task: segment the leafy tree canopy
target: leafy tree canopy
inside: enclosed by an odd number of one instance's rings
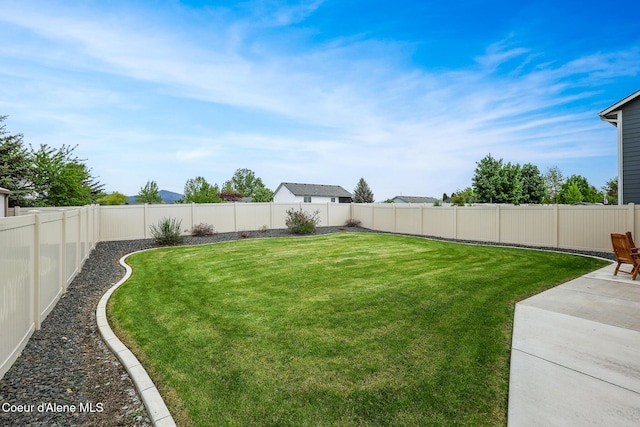
[[[473,191],[479,203],[511,203],[515,204],[526,203],[542,203],[545,193],[544,182],[539,170],[536,166],[528,163],[523,166],[509,163],[504,164],[502,159],[497,160],[489,154],[479,162],[476,163],[473,180]]]
[[[595,187],[590,184],[587,179],[579,175],[571,175],[562,185],[558,197],[558,203],[571,204],[580,202],[601,203],[604,199],[604,195],[598,191]]]
[[[150,180],[141,188],[139,192],[135,197],[136,203],[162,203],[162,199],[159,193],[159,189],[156,181]]]
[[[97,199],[96,202],[101,204],[108,205],[117,205],[126,204],[128,201],[128,196],[118,192],[114,192],[103,196]]]
[[[184,189],[184,196],[181,202],[192,203],[218,203],[222,201],[219,195],[220,192],[217,184],[212,185],[207,182],[205,178],[199,176],[195,178],[187,180]]]

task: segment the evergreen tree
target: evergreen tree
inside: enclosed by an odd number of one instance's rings
[[[356,203],[374,203],[374,196],[371,190],[366,182],[364,178],[360,178],[354,190],[354,196],[353,201]]]
[[[12,194],[9,198],[9,206],[33,206],[34,202],[33,191],[33,169],[29,152],[23,145],[23,134],[18,134],[12,135],[7,132],[5,125],[1,123],[5,120],[7,116],[0,116],[0,187],[10,190]]]

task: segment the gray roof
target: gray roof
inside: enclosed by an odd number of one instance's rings
[[[626,104],[632,101],[640,96],[640,89],[632,94],[621,100],[599,113],[602,120],[606,120],[606,118],[612,118],[610,117],[606,117],[610,114],[622,108]]]
[[[351,193],[350,193],[340,186],[334,185],[303,184],[299,183],[288,183],[282,182],[276,191],[277,192],[283,185],[296,196],[305,196],[328,197],[352,197]]]
[[[424,197],[402,196],[397,196],[392,199],[395,203],[433,203],[437,200],[436,199],[432,197]]]

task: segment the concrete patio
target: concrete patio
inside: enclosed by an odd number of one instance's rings
[[[612,275],[616,263],[556,287],[516,304],[511,361],[508,426],[640,426],[640,277],[634,282],[628,274]]]

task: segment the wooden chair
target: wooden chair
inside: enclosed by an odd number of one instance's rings
[[[631,248],[632,253],[638,253],[639,249],[636,247],[632,237],[632,233],[629,231],[627,231],[626,234],[629,244],[630,250]]]
[[[640,270],[640,254],[632,252],[630,243],[627,235],[623,234],[618,234],[612,233],[611,237],[613,249],[618,263],[613,275],[617,275],[618,271],[632,275],[632,279],[635,280]],[[629,264],[633,266],[631,271],[620,270],[621,264]]]

